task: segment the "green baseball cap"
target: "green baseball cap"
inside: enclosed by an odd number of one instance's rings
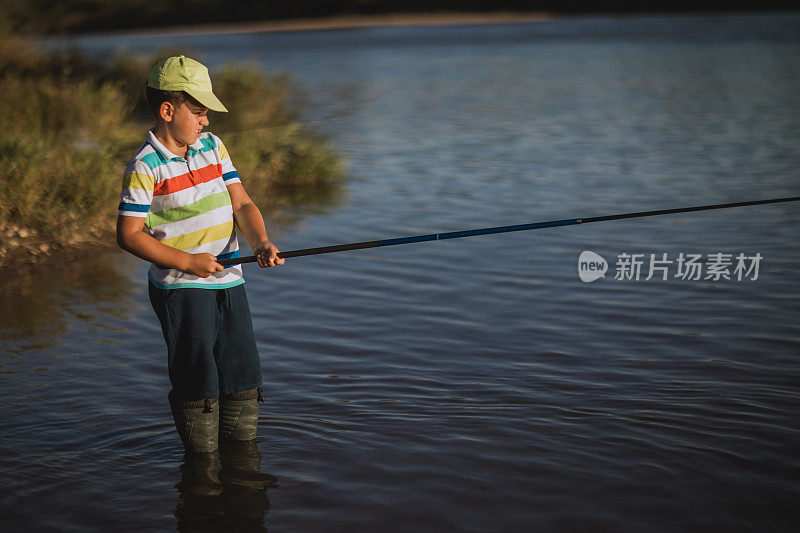
[[[213,94],[211,80],[207,68],[196,60],[181,55],[167,58],[160,61],[153,67],[149,73],[146,85],[155,89],[171,91],[184,91],[194,98],[204,106],[213,111],[224,112],[228,111],[219,99]]]

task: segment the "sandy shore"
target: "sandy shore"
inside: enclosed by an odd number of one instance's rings
[[[328,30],[394,26],[434,26],[490,24],[528,23],[555,20],[557,16],[544,12],[496,12],[494,13],[447,13],[425,14],[394,14],[367,16],[349,16],[234,23],[181,26],[115,31],[110,34],[136,37],[162,37],[272,32]],[[85,35],[100,35],[99,32]]]

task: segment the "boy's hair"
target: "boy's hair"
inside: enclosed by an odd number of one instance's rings
[[[159,116],[159,111],[160,107],[163,102],[168,102],[173,105],[176,109],[187,102],[198,107],[206,107],[199,102],[185,91],[176,91],[155,89],[148,86],[146,88],[146,98],[148,106],[157,119]]]

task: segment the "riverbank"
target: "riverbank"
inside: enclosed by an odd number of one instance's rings
[[[380,27],[476,25],[485,24],[513,24],[543,22],[556,20],[560,17],[548,12],[532,11],[517,12],[504,11],[487,13],[471,12],[400,14],[338,16],[319,18],[304,18],[233,23],[202,24],[170,26],[127,30],[116,30],[112,32],[88,32],[83,35],[114,35],[134,37],[165,37],[186,36],[301,31],[338,30]]]

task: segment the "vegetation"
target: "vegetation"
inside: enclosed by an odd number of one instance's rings
[[[584,3],[565,0],[558,2],[531,2],[527,0],[439,0],[432,2],[428,0],[304,0],[300,2],[255,2],[251,0],[227,0],[224,4],[214,0],[173,0],[169,2],[154,2],[150,0],[127,0],[120,2],[99,0],[0,0],[0,7],[4,16],[12,20],[17,29],[42,33],[65,33],[87,31],[102,31],[159,26],[174,26],[198,24],[269,20],[361,15],[377,15],[391,13],[432,13],[469,11],[534,10],[553,9],[574,10]]]
[[[110,65],[101,65],[76,52],[44,53],[35,51],[27,41],[0,30],[0,101],[4,102],[0,124],[0,263],[36,260],[54,252],[100,243],[111,243],[122,172],[153,121],[144,101],[143,81],[158,58],[119,58]],[[231,112],[227,115],[211,113],[212,130],[224,139],[252,197],[268,210],[289,206],[302,201],[330,202],[336,197],[343,174],[340,160],[323,141],[307,132],[288,102],[291,89],[287,76],[268,76],[256,66],[229,66],[213,76],[216,91]]]
[[[610,12],[620,13],[729,10],[730,6],[719,2],[697,1],[692,3],[658,0],[635,2],[624,0],[600,3],[575,0],[494,0],[490,2],[485,0],[307,0],[297,2],[256,2],[252,0],[226,0],[223,4],[216,0],[173,0],[169,2],[155,2],[151,0],[129,0],[114,2],[106,0],[0,0],[0,11],[19,29],[41,33],[66,33],[216,23],[227,23],[293,19],[404,14],[424,14],[534,11],[567,14]],[[754,9],[786,9],[786,2],[762,0]],[[741,6],[735,9],[749,9]]]

